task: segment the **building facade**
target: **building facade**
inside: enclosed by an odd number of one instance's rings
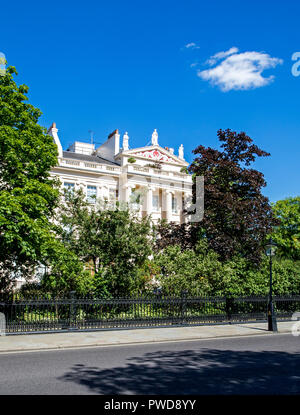
[[[59,178],[64,188],[71,189],[82,189],[91,204],[95,203],[97,199],[122,202],[134,204],[137,213],[141,216],[150,215],[155,222],[160,219],[165,219],[170,222],[183,223],[185,219],[183,213],[184,204],[191,200],[192,190],[192,178],[185,171],[188,164],[184,159],[184,149],[182,144],[179,148],[178,155],[173,154],[175,149],[158,146],[158,134],[155,129],[151,138],[151,144],[140,148],[129,148],[129,137],[127,132],[122,136],[122,146],[118,129],[110,134],[105,142],[96,148],[94,144],[76,141],[64,152],[54,122],[48,130],[58,148],[58,165],[52,169],[51,175]]]

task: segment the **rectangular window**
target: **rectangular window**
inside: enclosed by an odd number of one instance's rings
[[[73,183],[68,182],[64,182],[64,189],[67,191],[74,191],[75,187],[75,184]]]
[[[87,188],[87,199],[88,203],[90,203],[94,204],[96,202],[97,194],[97,188],[96,186],[92,186],[88,185]]]
[[[152,198],[152,205],[153,211],[157,211],[155,212],[159,211],[159,195],[153,195]]]

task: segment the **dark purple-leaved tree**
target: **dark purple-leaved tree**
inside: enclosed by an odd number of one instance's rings
[[[217,135],[221,143],[221,151],[200,145],[193,152],[196,156],[188,170],[195,176],[204,176],[204,220],[196,225],[202,236],[206,238],[210,247],[216,251],[224,261],[238,254],[256,263],[260,260],[263,241],[275,223],[269,201],[262,193],[262,189],[266,184],[262,173],[249,167],[255,161],[256,157],[263,157],[271,155],[253,144],[253,140],[243,132],[237,133],[229,129],[217,131]]]

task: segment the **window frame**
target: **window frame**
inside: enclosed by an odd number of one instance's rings
[[[87,185],[86,188],[86,196],[88,203],[93,204],[97,203],[96,202],[97,196],[98,195],[97,186],[93,185]],[[94,191],[95,189],[95,192],[91,194],[89,194],[89,190],[91,190],[93,188]]]

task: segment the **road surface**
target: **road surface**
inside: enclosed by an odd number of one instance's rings
[[[0,394],[27,394],[32,395],[45,394],[67,395],[72,394],[119,394],[148,395],[189,394],[193,395],[212,394],[300,394],[300,337],[294,337],[290,334],[274,334],[269,335],[195,341],[145,344],[126,346],[116,346],[53,351],[0,354]]]

